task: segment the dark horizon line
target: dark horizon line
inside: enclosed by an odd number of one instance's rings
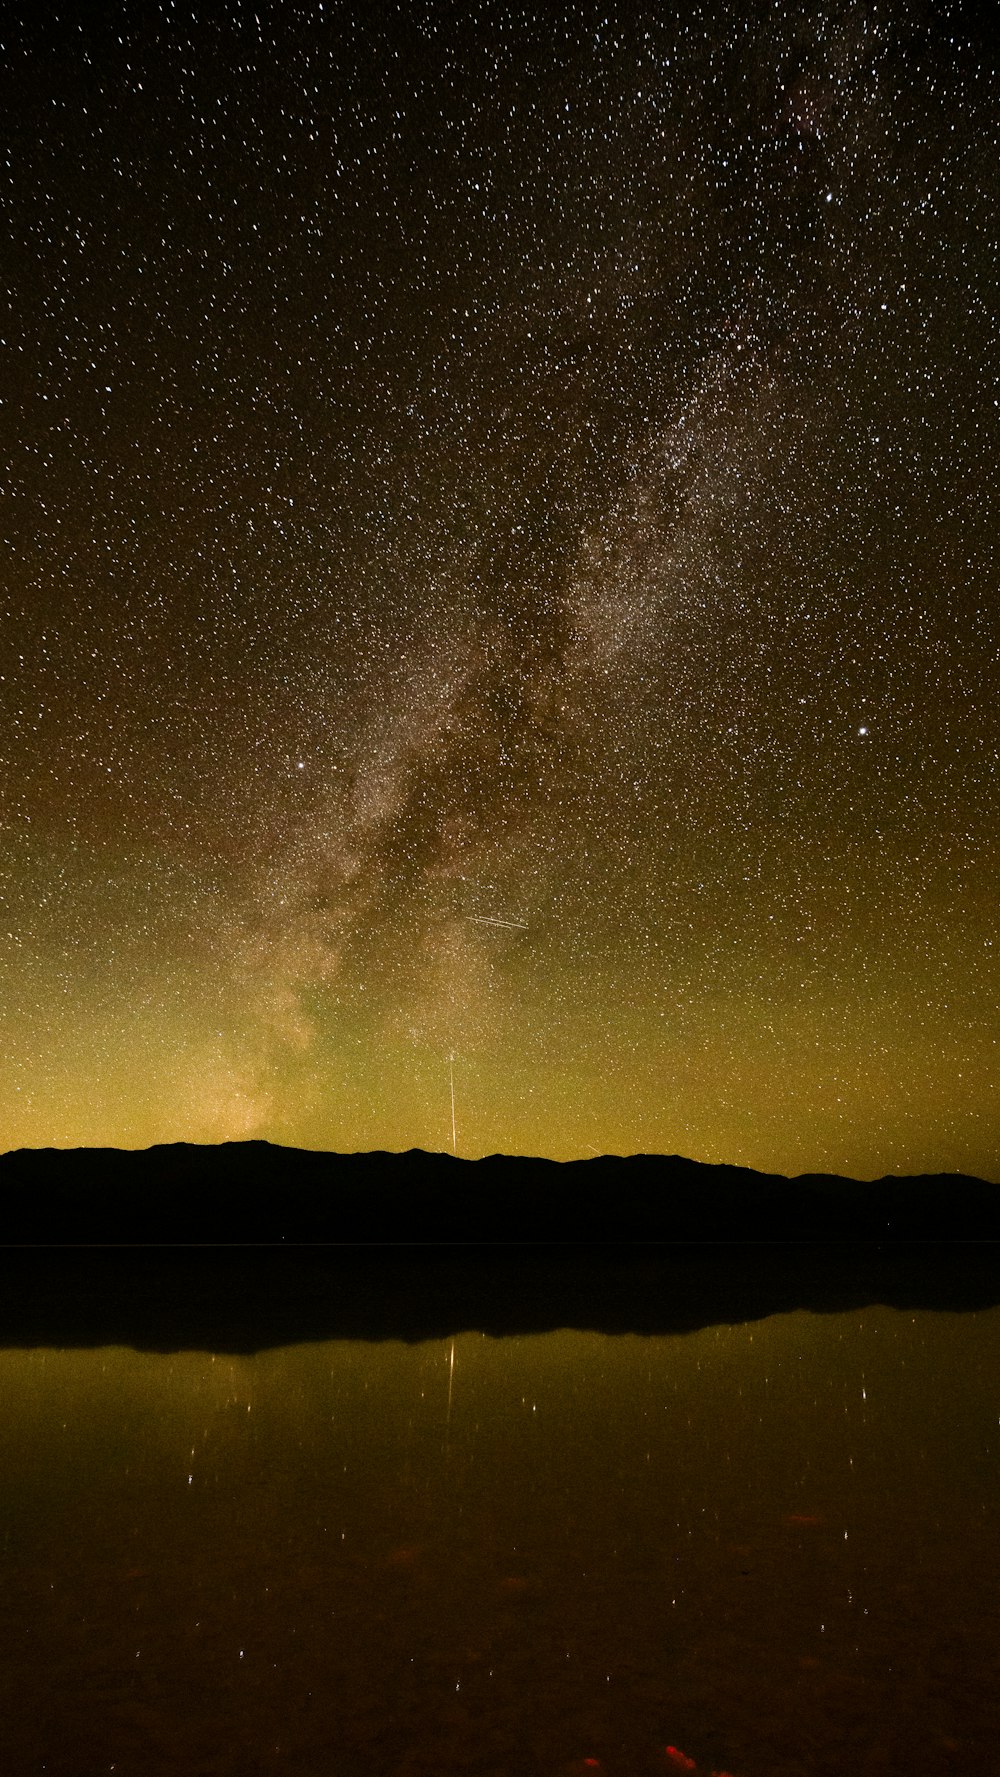
[[[0,1243],[11,1245],[340,1245],[587,1244],[705,1240],[1000,1239],[1000,1188],[993,1182],[963,1174],[888,1175],[869,1182],[827,1173],[791,1177],[670,1156],[595,1157],[566,1162],[495,1155],[473,1161],[419,1149],[346,1155],[251,1141],[220,1144],[159,1144],[148,1149],[21,1150],[0,1158]]]
[[[474,1329],[501,1336],[571,1327],[614,1333],[680,1332],[798,1309],[845,1311],[878,1302],[906,1309],[976,1310],[1000,1305],[1000,1190],[994,1183],[951,1173],[867,1182],[826,1175],[781,1176],[660,1156],[598,1157],[570,1163],[494,1156],[476,1162],[416,1150],[344,1156],[255,1141],[214,1145],[160,1144],[148,1150],[23,1150],[0,1158],[0,1344],[124,1344],[153,1349],[251,1350],[323,1337],[431,1339]]]
[[[797,1173],[785,1173],[732,1161],[707,1161],[683,1154],[641,1148],[625,1153],[609,1151],[558,1159],[545,1155],[497,1150],[476,1157],[453,1152],[449,1149],[427,1149],[418,1145],[398,1149],[382,1148],[360,1149],[313,1147],[250,1136],[214,1142],[191,1141],[183,1138],[133,1147],[113,1144],[95,1144],[24,1146],[0,1151],[0,1163],[22,1156],[153,1156],[190,1152],[199,1154],[239,1152],[248,1155],[266,1153],[285,1156],[307,1155],[342,1161],[399,1161],[413,1159],[481,1167],[493,1163],[560,1168],[609,1164],[620,1166],[635,1162],[659,1163],[782,1181],[791,1184],[821,1181],[860,1185],[935,1180],[959,1180],[1000,1186],[1000,1176],[993,1178],[959,1169],[927,1169],[916,1172],[889,1171],[864,1177],[812,1167]]]

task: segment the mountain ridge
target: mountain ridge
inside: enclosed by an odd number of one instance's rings
[[[586,1244],[688,1241],[863,1240],[992,1240],[1000,1238],[1000,1184],[962,1173],[887,1174],[870,1182],[821,1171],[789,1176],[672,1155],[595,1156],[571,1161],[498,1154],[475,1160],[418,1149],[345,1154],[248,1140],[218,1144],[166,1143],[146,1148],[17,1149],[0,1156],[0,1245],[325,1245]]]

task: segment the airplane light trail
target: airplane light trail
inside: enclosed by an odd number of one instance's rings
[[[464,917],[471,922],[484,924],[509,929],[528,930],[527,922],[514,921],[490,916],[478,916],[469,914]]]

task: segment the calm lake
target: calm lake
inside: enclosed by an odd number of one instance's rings
[[[847,1314],[792,1313],[670,1337],[565,1332],[497,1339],[471,1333],[414,1345],[352,1341],[305,1344],[248,1356],[38,1349],[0,1353],[0,1628],[4,1777],[301,1773],[311,1777],[600,1777],[644,1777],[684,1770],[744,1777],[912,1777],[995,1772],[1000,1724],[1000,1309],[965,1314],[873,1309]]]

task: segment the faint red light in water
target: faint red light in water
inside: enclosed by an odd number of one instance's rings
[[[423,1545],[414,1545],[395,1548],[384,1556],[384,1566],[400,1568],[408,1568],[415,1564],[422,1553]]]
[[[678,1770],[691,1771],[696,1771],[696,1762],[674,1746],[668,1745],[665,1750],[668,1759]]]
[[[530,1581],[522,1576],[509,1576],[502,1579],[499,1583],[499,1589],[503,1592],[510,1595],[517,1595],[526,1591],[529,1587]]]
[[[588,1757],[583,1760],[584,1765],[590,1768],[600,1768],[600,1760],[595,1758]]]
[[[786,1516],[784,1522],[789,1525],[814,1527],[821,1526],[824,1522],[823,1517],[818,1515],[800,1514],[795,1513]]]

